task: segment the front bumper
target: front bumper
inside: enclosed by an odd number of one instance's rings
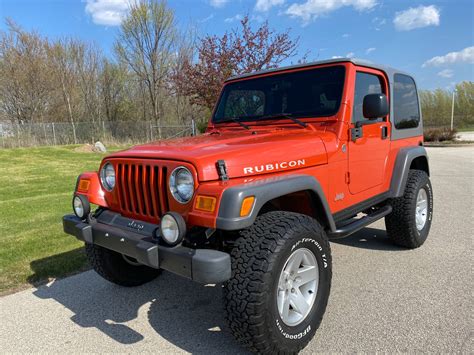
[[[163,269],[200,283],[206,284],[211,283],[218,283],[226,281],[231,278],[231,266],[230,255],[224,252],[208,249],[193,249],[182,246],[171,247],[160,245],[153,235],[158,226],[149,223],[136,221],[125,218],[118,214],[105,210],[97,219],[86,223],[74,215],[64,215],[63,220],[63,227],[65,232],[86,243],[94,244],[136,259],[140,263],[156,269]],[[142,228],[136,229],[137,223]]]

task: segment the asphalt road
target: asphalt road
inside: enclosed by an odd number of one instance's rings
[[[333,284],[328,308],[319,332],[303,353],[327,352],[457,352],[474,353],[473,330],[473,221],[474,147],[429,148],[435,203],[434,220],[429,238],[422,248],[415,250],[405,250],[392,246],[386,236],[382,221],[340,242],[331,244],[333,256]],[[91,352],[228,353],[244,353],[225,328],[222,314],[221,291],[218,287],[200,286],[167,273],[153,283],[132,289],[121,288],[105,281],[90,271],[39,287],[0,298],[0,352]]]

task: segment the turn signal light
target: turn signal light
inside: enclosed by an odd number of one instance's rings
[[[214,212],[216,205],[216,198],[214,197],[198,195],[196,198],[195,207],[195,209],[208,212]]]
[[[254,195],[249,197],[247,197],[243,200],[240,212],[240,217],[244,217],[248,216],[251,212],[255,199]]]
[[[79,191],[87,192],[89,188],[90,184],[90,180],[86,180],[82,179],[79,181],[78,188]]]

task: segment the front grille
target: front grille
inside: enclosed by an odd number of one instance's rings
[[[143,218],[157,220],[164,212],[168,210],[166,190],[166,180],[167,168],[148,164],[126,163],[118,163],[116,166],[116,174],[117,182],[116,184],[119,204],[122,214],[138,219]]]

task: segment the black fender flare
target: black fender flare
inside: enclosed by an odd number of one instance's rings
[[[405,147],[400,149],[397,155],[393,170],[391,181],[390,190],[390,197],[394,198],[403,196],[408,177],[408,173],[410,169],[412,162],[417,158],[422,157],[426,158],[426,162],[428,163],[428,155],[425,148],[422,146],[417,146],[413,147]],[[429,176],[429,167],[427,172]]]
[[[311,191],[314,197],[319,199],[321,211],[326,220],[325,223],[330,231],[336,230],[335,223],[324,193],[320,183],[313,176],[307,175],[288,175],[280,177],[265,178],[230,187],[224,190],[221,200],[215,227],[222,230],[239,230],[251,226],[255,221],[261,208],[270,200],[289,194],[301,191]],[[240,217],[240,211],[242,203],[245,197],[255,196],[255,201],[251,213],[245,217]]]

